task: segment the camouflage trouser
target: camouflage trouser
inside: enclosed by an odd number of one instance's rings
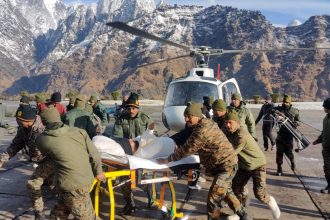
[[[54,171],[54,166],[53,162],[49,160],[45,160],[37,166],[35,170],[29,179],[27,183],[27,187],[30,193],[32,201],[32,206],[35,211],[42,211],[44,207],[43,199],[42,198],[41,187],[45,180],[50,177],[53,178],[52,175]]]
[[[239,200],[240,202],[245,201],[247,196],[244,189],[250,178],[252,177],[253,183],[253,188],[255,197],[260,201],[268,205],[270,198],[269,194],[266,191],[266,166],[264,165],[251,171],[246,170],[242,169],[238,169],[238,170],[235,177],[234,178],[232,183],[232,187],[233,191]]]
[[[227,167],[226,171],[222,171],[222,172],[215,176],[211,186],[209,190],[207,205],[208,218],[213,219],[219,219],[220,215],[220,205],[222,200],[223,200],[228,203],[228,204],[232,210],[236,213],[242,209],[242,207],[239,201],[233,193],[231,187],[232,181],[236,173],[237,169],[237,165],[235,165],[231,167]]]
[[[293,147],[293,138],[290,138],[286,140],[283,140],[279,138],[277,138],[276,141],[276,163],[280,165],[283,164],[283,155],[285,154],[290,160],[290,162],[294,162]]]
[[[323,167],[324,169],[325,177],[328,183],[329,185],[330,183],[330,150],[327,149],[330,149],[330,147],[329,145],[326,149],[326,146],[323,146],[322,154],[324,162],[324,167]]]
[[[69,214],[71,213],[74,217],[74,219],[87,220],[89,220],[98,219],[95,214],[90,196],[89,191],[90,187],[83,187],[85,188],[78,189],[71,192],[61,192],[59,195],[57,202],[51,211],[50,215],[50,219],[53,220],[64,219],[62,220],[68,219]]]

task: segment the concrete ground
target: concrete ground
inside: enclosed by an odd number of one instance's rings
[[[284,175],[280,177],[276,176],[275,151],[269,151],[265,152],[267,160],[267,191],[276,199],[282,212],[281,219],[285,220],[296,219],[330,219],[330,194],[320,194],[319,192],[326,184],[323,173],[323,160],[321,154],[321,145],[307,147],[304,151],[295,154],[297,166],[296,174],[291,171],[286,161],[284,165]],[[22,155],[18,155],[3,167],[5,168],[0,168],[0,219],[33,219],[30,201],[26,186],[26,182],[33,170],[33,166]],[[184,213],[184,219],[206,219],[206,200],[211,178],[206,178],[207,182],[199,183],[202,186],[202,190],[192,192],[190,200],[183,204],[183,201],[187,192],[186,180],[178,180],[174,181],[174,185],[176,192],[178,206]],[[133,216],[122,216],[116,215],[115,219],[163,219],[162,213],[154,207],[147,209],[147,200],[144,192],[138,189],[135,193],[137,204],[137,210]],[[251,199],[248,209],[249,214],[255,219],[272,219],[267,206],[256,200],[253,194],[252,184],[250,181],[248,185]],[[302,110],[300,114],[303,122],[310,124],[319,129],[324,115],[324,111],[312,110]],[[152,107],[148,106],[142,106],[143,110],[151,116],[158,124],[157,130],[161,135],[165,130],[161,122],[161,106]],[[306,125],[302,124],[300,129],[307,137],[311,142],[319,135],[319,131]],[[55,196],[50,193],[47,187],[43,187],[46,204],[45,210],[47,215],[55,201]],[[101,215],[102,219],[109,219],[109,202],[106,201],[106,197],[102,196]],[[123,206],[123,201],[119,191],[117,188],[116,197],[116,214]],[[14,136],[7,134],[0,148],[0,152],[4,151]],[[257,124],[257,130],[260,148],[263,144],[261,133],[261,124]],[[165,206],[170,207],[170,194],[167,192]],[[14,118],[7,118],[11,125],[15,124]],[[223,210],[227,214],[232,214],[228,207]],[[258,109],[253,109],[254,116],[258,113]]]

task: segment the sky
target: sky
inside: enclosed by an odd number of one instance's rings
[[[330,0],[162,0],[166,3],[172,5],[176,4],[181,5],[201,5],[206,7],[217,4],[226,6],[230,6],[241,9],[255,10],[259,10],[273,25],[278,26],[287,26],[291,22],[296,19],[302,23],[306,21],[310,16],[317,15],[323,15],[327,14],[330,15]],[[99,1],[97,0],[61,0],[66,3],[70,4],[74,2],[86,3],[87,4]],[[161,0],[155,0],[156,4]]]

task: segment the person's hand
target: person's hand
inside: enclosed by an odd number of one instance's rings
[[[314,145],[318,144],[317,140],[316,140],[311,143]]]
[[[151,123],[150,125],[149,123],[148,129],[150,130],[154,130],[155,126],[155,123]]]
[[[160,158],[156,160],[158,161],[157,162],[160,164],[167,164],[168,163],[168,159],[166,158]]]
[[[104,176],[104,172],[103,172],[99,174],[95,177],[100,181],[105,181],[106,179],[105,174]]]

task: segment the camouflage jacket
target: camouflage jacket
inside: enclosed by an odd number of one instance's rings
[[[132,118],[126,113],[124,113],[117,119],[115,123],[112,131],[112,135],[115,137],[122,138],[133,138],[138,136],[142,134],[148,127],[152,122],[148,115],[140,111],[139,111],[136,117]]]
[[[12,142],[4,154],[8,154],[10,158],[14,157],[19,151],[23,149],[27,146],[28,150],[28,153],[31,161],[36,162],[41,162],[44,158],[44,157],[39,150],[35,141],[38,136],[43,132],[45,128],[41,121],[40,115],[39,117],[38,114],[35,121],[30,129],[26,129],[21,126],[18,127],[17,133]],[[6,155],[2,155],[0,156],[4,156]]]
[[[93,108],[93,113],[97,115],[101,120],[103,126],[107,125],[108,123],[108,118],[106,110],[106,108],[103,104],[98,102]]]
[[[207,172],[209,172],[214,175],[225,170],[235,164],[237,164],[238,159],[236,154],[232,145],[228,140],[223,132],[221,131],[216,123],[209,119],[203,118],[197,124],[193,126],[193,131],[184,144],[176,149],[175,152],[168,157],[168,161],[176,161],[190,155],[197,154],[200,156],[201,164],[205,167]]]
[[[327,150],[330,150],[330,114],[328,113],[323,120],[323,129],[321,134],[316,141],[318,143],[322,143],[323,148]]]
[[[288,117],[291,122],[294,123],[298,122],[300,120],[299,115],[299,110],[291,106],[287,109],[282,106],[278,106],[273,109],[276,111],[280,111],[278,112],[284,113],[285,116]],[[278,132],[278,136],[277,138],[285,140],[285,139],[289,138],[293,138],[293,136],[289,130],[284,126],[281,126]]]
[[[231,104],[228,108],[229,113],[231,111],[236,111],[240,120],[240,125],[246,128],[252,136],[252,137],[256,138],[256,133],[255,122],[254,117],[251,111],[247,108],[245,103],[242,100],[241,103],[239,107],[235,107],[232,105]]]
[[[96,134],[96,128],[93,122],[93,118],[91,114],[83,108],[77,107],[76,107],[65,114],[63,121],[63,122],[71,127],[77,127],[85,130],[88,134],[90,138],[93,138]]]
[[[244,127],[241,127],[232,133],[223,128],[223,130],[228,139],[232,144],[235,149],[235,151],[238,155],[239,164],[239,168],[241,168],[245,170],[251,171],[266,164],[266,160],[264,154],[261,150],[256,141]]]

